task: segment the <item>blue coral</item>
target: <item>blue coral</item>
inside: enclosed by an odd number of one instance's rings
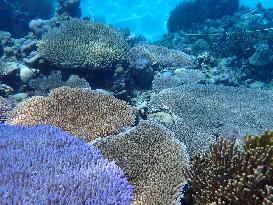
[[[87,145],[79,139],[51,126],[35,126],[31,128],[6,125],[0,125],[0,204],[83,204],[104,205],[108,204],[119,205],[129,205],[133,197],[133,187],[129,184],[122,171],[116,164],[105,159],[97,148]]]

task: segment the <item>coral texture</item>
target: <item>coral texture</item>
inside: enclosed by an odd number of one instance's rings
[[[181,68],[183,69],[176,69],[174,73],[173,73],[170,71],[161,72],[159,75],[155,76],[155,77],[152,83],[154,84],[152,86],[153,90],[154,90],[158,92],[164,89],[176,87],[183,84],[197,84],[201,82],[205,82],[206,78],[205,74],[203,73],[202,72],[202,71],[194,69],[187,69]]]
[[[100,136],[106,136],[112,134],[116,134],[122,127],[134,124],[134,117],[132,108],[125,102],[117,99],[111,96],[94,91],[83,89],[75,89],[67,87],[62,87],[53,90],[48,97],[33,97],[18,105],[16,109],[11,114],[11,118],[7,121],[11,124],[28,125],[30,126],[38,124],[48,124],[53,125],[82,138],[83,139],[88,141]]]
[[[125,59],[127,46],[122,33],[112,27],[99,22],[92,22],[76,19],[72,19],[63,23],[60,28],[55,28],[51,30],[46,34],[43,37],[37,44],[39,53],[46,59],[59,67],[71,69],[83,68],[90,69],[105,69],[111,67],[113,64],[122,62]]]
[[[217,137],[222,135],[224,131],[229,128],[235,128],[239,133],[242,136],[252,133],[256,135],[260,134],[268,130],[272,129],[273,125],[272,117],[273,115],[273,107],[271,106],[273,102],[273,94],[269,91],[262,91],[253,89],[249,89],[241,87],[233,87],[210,85],[183,85],[176,88],[168,89],[161,91],[159,94],[152,96],[150,104],[151,110],[154,110],[155,112],[162,111],[169,113],[173,116],[176,116],[176,122],[172,124],[168,124],[167,127],[174,131],[179,139],[186,144],[190,152],[194,154],[203,152],[214,142]]]
[[[35,90],[35,94],[38,95],[44,96],[46,95],[52,90],[59,87],[66,86],[73,88],[91,88],[89,84],[84,78],[80,78],[80,77],[76,75],[72,75],[64,82],[62,79],[63,77],[61,72],[59,71],[53,71],[49,74],[51,75],[36,78],[30,80],[29,85],[31,88]]]
[[[57,11],[58,14],[63,14],[68,15],[72,17],[75,17],[80,18],[81,16],[81,12],[80,5],[81,1],[79,0],[58,0],[59,3],[59,7]]]
[[[138,59],[143,59],[148,61],[150,66],[154,65],[158,65],[162,67],[189,67],[193,65],[193,59],[187,54],[181,51],[167,48],[166,47],[148,44],[141,44],[136,46],[129,50],[128,55],[129,61],[131,65],[134,65],[136,61],[140,60]]]
[[[14,73],[18,72],[18,68],[16,63],[10,62],[5,62],[1,60],[0,61],[0,77],[8,75],[14,72]]]
[[[9,102],[4,98],[0,96],[0,122],[4,122],[7,118],[7,116],[8,112],[12,110],[12,106],[10,102]]]
[[[30,128],[6,125],[0,125],[0,171],[1,175],[0,182],[0,203],[3,204],[115,204],[128,205],[131,203],[133,195],[133,187],[129,184],[122,171],[114,162],[110,162],[104,158],[96,147],[88,145],[82,141],[56,128],[49,126],[37,126]]]
[[[101,150],[105,157],[111,160],[115,160],[118,165],[123,168],[124,171],[128,177],[129,182],[135,186],[135,191],[133,204],[140,205],[169,205],[176,204],[184,178],[181,171],[183,167],[187,165],[187,156],[182,143],[174,139],[173,133],[161,125],[147,121],[142,121],[139,125],[123,133],[117,135],[95,140],[94,144]]]
[[[272,132],[267,132],[259,136],[246,136],[245,139],[245,149],[248,151],[252,150],[250,149],[255,149],[259,147],[266,148],[268,146],[273,147],[273,132],[271,131]],[[269,161],[271,167],[273,167],[273,155],[271,155],[271,156],[270,163]]]
[[[249,63],[254,66],[261,67],[266,66],[273,62],[273,59],[272,52],[268,44],[262,44],[258,46],[255,53],[249,58]]]
[[[208,19],[215,19],[220,18],[226,15],[231,15],[235,13],[235,12],[239,10],[239,0],[186,0],[181,2],[174,10],[172,10],[168,19],[167,25],[169,32],[178,32],[182,30],[184,31],[188,30],[193,27],[196,27],[203,22]]]
[[[212,145],[209,151],[203,156],[195,156],[189,167],[185,170],[185,174],[191,183],[193,190],[193,197],[196,204],[230,204],[259,205],[261,204],[268,205],[273,203],[272,195],[273,170],[269,163],[273,155],[273,147],[259,147],[241,153],[235,145],[235,140],[219,139],[216,144]]]
[[[47,32],[50,28],[51,27],[47,24],[50,23],[46,20],[38,19],[34,19],[29,22],[29,27],[32,32],[39,37],[40,37]]]

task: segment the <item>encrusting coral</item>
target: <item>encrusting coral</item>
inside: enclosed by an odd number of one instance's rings
[[[9,124],[18,125],[26,125],[30,126],[40,124],[47,124],[62,128],[62,129],[87,141],[89,141],[96,138],[118,133],[122,128],[133,124],[135,119],[132,108],[125,102],[117,99],[112,96],[100,93],[100,92],[90,90],[65,87],[61,87],[51,91],[48,97],[40,97],[42,96],[33,97],[18,105],[12,113],[8,121]]]
[[[61,68],[74,69],[82,68],[87,69],[106,69],[110,67],[114,64],[123,62],[126,57],[127,44],[121,32],[114,28],[105,24],[98,22],[93,22],[77,19],[72,19],[65,22],[59,28],[55,28],[46,33],[37,44],[39,53],[50,62]]]
[[[88,145],[79,139],[51,126],[35,126],[30,128],[18,126],[0,125],[0,204],[89,204],[104,205],[109,204],[130,205],[133,197],[133,187],[128,182],[123,172],[116,164],[105,159],[96,147]]]
[[[193,198],[196,204],[212,204],[257,205],[268,205],[273,203],[273,185],[273,168],[271,162],[273,154],[273,146],[257,147],[243,151],[240,151],[238,147],[235,144],[235,140],[220,138],[210,149],[204,156],[194,156],[190,166],[184,170],[184,172],[192,186],[193,192]],[[261,137],[264,138],[265,134]]]
[[[181,170],[187,163],[187,156],[184,145],[180,142],[174,139],[174,134],[167,129],[162,125],[147,121],[142,121],[139,125],[122,133],[104,138],[98,138],[91,143],[100,149],[105,157],[116,162],[124,171],[128,178],[129,182],[135,186],[135,190],[133,204],[138,205],[168,205],[177,204],[181,190],[182,184],[185,180]]]

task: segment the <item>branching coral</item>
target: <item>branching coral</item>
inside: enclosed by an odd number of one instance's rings
[[[48,97],[33,97],[17,106],[15,110],[11,114],[11,118],[7,121],[11,124],[30,125],[30,126],[38,124],[50,124],[61,128],[64,130],[82,138],[88,141],[100,136],[105,136],[119,132],[119,130],[125,126],[133,125],[134,121],[133,109],[125,102],[117,99],[111,96],[94,91],[83,89],[75,89],[67,87],[62,87],[54,90],[50,93]]]
[[[110,26],[99,22],[92,22],[76,19],[72,19],[63,23],[60,28],[56,28],[50,31],[42,37],[44,38],[37,43],[39,53],[46,59],[52,63],[62,68],[69,68],[75,69],[79,68],[94,69],[105,69],[111,67],[114,63],[119,63],[125,60],[127,45],[122,33]]]
[[[49,126],[37,126],[30,128],[16,126],[0,125],[0,203],[3,204],[114,204],[127,205],[131,204],[133,193],[133,187],[129,184],[122,171],[116,164],[105,159],[96,147],[88,145],[77,138],[70,135],[56,128]]]
[[[166,126],[176,133],[176,135],[188,148],[191,154],[195,154],[205,152],[212,143],[214,143],[217,136],[221,136],[226,129],[230,128],[234,128],[238,130],[240,137],[252,133],[256,135],[263,133],[264,131],[272,129],[273,125],[272,117],[273,115],[273,107],[271,106],[273,102],[273,96],[272,92],[266,91],[262,91],[240,87],[233,87],[210,85],[184,85],[176,88],[168,89],[161,91],[159,94],[152,96],[150,103],[151,110],[156,111],[154,112],[163,111],[169,113],[173,116],[176,116],[176,122]]]
[[[6,120],[7,118],[8,112],[12,110],[12,106],[10,102],[9,102],[4,98],[0,96],[0,122],[2,122]]]
[[[216,144],[212,145],[209,151],[203,156],[195,156],[192,161],[190,167],[184,170],[187,177],[193,188],[193,197],[196,204],[231,204],[258,205],[262,204],[266,205],[272,204],[273,169],[270,165],[270,161],[273,155],[273,147],[257,148],[241,152],[236,148],[234,140],[219,139]]]
[[[252,151],[250,150],[255,149],[259,148],[263,149],[267,147],[273,147],[273,132],[267,132],[259,136],[246,136],[245,139],[245,149],[248,151]],[[270,163],[270,166],[273,167],[273,154],[272,156],[269,163]]]
[[[105,157],[111,160],[115,160],[119,166],[121,166],[129,178],[129,181],[136,187],[133,205],[167,205],[176,204],[181,188],[181,186],[184,181],[184,177],[181,171],[184,166],[186,166],[186,153],[184,149],[184,145],[178,141],[174,139],[173,134],[163,126],[158,124],[144,121],[139,124],[138,126],[118,135],[96,140],[94,144],[101,150]]]

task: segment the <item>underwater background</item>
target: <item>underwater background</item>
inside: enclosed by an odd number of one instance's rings
[[[188,205],[192,204],[247,205],[273,205],[273,0],[134,0],[0,0],[0,205],[30,204],[151,205]]]

